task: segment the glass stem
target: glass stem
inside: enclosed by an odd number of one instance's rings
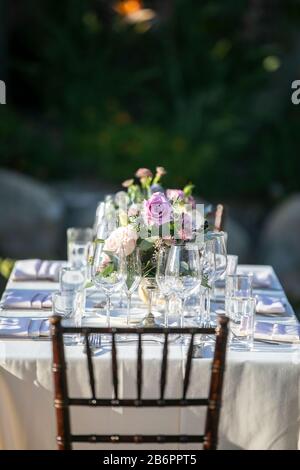
[[[148,313],[149,315],[152,314],[152,299],[153,301],[152,293],[152,289],[150,289],[148,290],[149,296],[149,311]]]
[[[183,328],[184,326],[184,298],[179,299],[181,300],[180,317],[180,328]]]
[[[205,316],[206,314],[206,289],[205,289],[201,286],[200,285],[199,298],[199,307],[197,319],[197,322],[199,326],[202,326],[203,324],[206,320]]]
[[[128,293],[127,296],[127,326],[131,325],[130,324],[130,320],[131,304],[131,294]]]
[[[121,289],[120,293],[120,297],[119,306],[121,309],[123,305],[123,289]]]
[[[215,282],[216,281],[212,281],[211,285],[210,294],[210,298],[213,300],[215,300],[216,291]]]
[[[169,325],[169,296],[165,296],[165,312],[164,325],[167,329]]]
[[[110,325],[110,319],[111,303],[111,296],[109,295],[107,295],[107,307],[106,312],[107,326],[109,329]]]
[[[209,326],[210,322],[210,313],[211,295],[211,290],[212,289],[208,288],[206,290],[206,305],[205,312],[206,322]]]

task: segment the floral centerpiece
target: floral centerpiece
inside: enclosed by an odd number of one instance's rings
[[[182,189],[164,189],[161,184],[161,179],[167,173],[163,167],[157,167],[154,176],[150,169],[141,168],[137,171],[134,178],[124,181],[123,186],[126,191],[121,191],[115,195],[116,214],[118,218],[118,228],[112,231],[104,243],[104,250],[110,255],[118,254],[122,249],[127,257],[138,247],[140,252],[143,273],[143,277],[155,277],[157,256],[160,249],[165,246],[169,246],[174,242],[185,243],[191,241],[205,230],[205,222],[203,216],[197,207],[195,200],[192,194],[194,186],[190,182]]]

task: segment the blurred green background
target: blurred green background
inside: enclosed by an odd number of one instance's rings
[[[284,0],[168,0],[144,2],[140,7],[151,8],[157,16],[151,21],[126,21],[126,17],[113,9],[118,2],[101,0],[64,0],[58,3],[51,0],[2,1],[1,75],[6,81],[8,106],[0,106],[0,160],[2,165],[44,180],[67,179],[78,177],[118,183],[129,176],[140,166],[153,167],[157,164],[167,166],[171,186],[181,185],[192,179],[201,195],[212,200],[237,199],[268,201],[299,189],[300,160],[298,155],[299,115],[297,107],[291,104],[291,81],[297,78],[300,68],[300,18],[299,1]]]
[[[97,203],[108,192],[113,192],[140,167],[165,166],[168,172],[164,187],[181,187],[189,181],[195,182],[197,196],[213,203],[223,202],[229,208],[226,229],[229,233],[228,250],[239,255],[240,262],[272,264],[291,298],[300,305],[300,244],[300,196],[299,119],[300,107],[291,103],[292,82],[300,78],[300,0],[62,0],[2,0],[0,4],[0,78],[7,84],[7,104],[0,107],[0,257],[4,259],[27,257],[55,258],[65,256],[65,230],[70,225],[92,225]],[[9,262],[0,260],[0,273],[9,271]]]

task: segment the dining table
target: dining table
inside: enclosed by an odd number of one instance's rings
[[[219,433],[219,449],[300,449],[300,342],[261,341],[255,340],[252,350],[228,348],[226,362]],[[19,450],[56,449],[56,428],[52,369],[52,345],[50,335],[22,336],[2,334],[0,328],[0,449]],[[74,432],[87,433],[202,434],[205,420],[205,409],[194,407],[189,408],[137,409],[120,408],[90,409],[76,407],[71,413],[71,425]],[[5,325],[20,318],[47,319],[51,313],[51,308],[43,306],[43,301],[37,308],[8,308],[4,301],[11,292],[22,295],[32,291],[50,294],[59,288],[56,280],[15,280],[12,273],[2,297],[0,316]],[[259,274],[268,271],[271,282],[268,286],[256,285],[254,295],[268,295],[284,304],[284,311],[278,314],[256,313],[256,320],[284,325],[298,326],[297,317],[272,266],[238,265],[238,272]],[[116,343],[119,365],[119,393],[122,398],[133,398],[136,393],[136,371],[137,341],[133,338]],[[90,397],[86,356],[83,345],[71,343],[65,346],[68,369],[69,392],[71,396]],[[163,347],[159,339],[153,338],[143,343],[144,378],[143,383],[143,397],[158,397],[160,368]],[[180,397],[183,381],[187,347],[179,341],[174,340],[169,346],[169,361],[166,390],[166,397]],[[188,397],[207,396],[209,383],[212,355],[212,346],[208,344],[201,355],[193,359]],[[103,345],[93,356],[97,397],[112,397],[112,381],[110,347]],[[83,315],[82,324],[105,326],[105,309],[100,301],[101,295],[94,287],[86,290],[86,310]],[[126,305],[120,303],[120,294],[113,298],[111,317],[112,324],[123,326],[126,318]],[[211,302],[212,318],[224,311],[224,289],[220,287],[216,291],[216,300]],[[134,294],[132,316],[141,319],[148,311],[139,296]],[[157,444],[157,449],[199,449],[201,445],[191,444]],[[154,449],[152,444],[112,444],[111,449]],[[107,449],[107,445],[77,444],[76,449]],[[195,321],[192,308],[188,308],[185,319],[186,324]],[[176,321],[176,312],[172,312],[170,319]]]

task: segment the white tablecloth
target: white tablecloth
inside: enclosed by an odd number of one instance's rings
[[[219,449],[297,449],[300,445],[299,433],[300,427],[300,345],[284,345],[280,346],[257,344],[254,351],[248,352],[229,351],[225,379],[219,438]],[[51,366],[51,343],[47,341],[15,340],[0,340],[0,449],[55,449],[55,422]],[[73,432],[124,433],[202,433],[205,411],[196,407],[191,409],[94,409],[88,410],[77,408],[72,413]],[[120,395],[124,397],[135,397],[136,345],[119,343],[118,347],[119,357],[119,376]],[[67,346],[69,363],[70,391],[72,395],[89,396],[86,363],[86,358],[80,346]],[[144,397],[158,396],[161,350],[161,345],[151,343],[144,346]],[[170,348],[170,362],[166,395],[170,397],[180,396],[184,371],[185,348],[173,344]],[[95,355],[94,361],[98,395],[108,397],[112,394],[109,352],[104,350]],[[211,360],[207,358],[193,360],[192,380],[189,395],[196,397],[207,394]],[[27,288],[56,289],[56,285],[52,283],[10,283],[9,288]],[[160,449],[196,449],[196,445],[181,446],[169,445],[156,447]],[[277,320],[291,323],[297,322],[289,305],[287,318]],[[276,278],[272,295],[284,296]],[[146,446],[122,445],[111,448],[144,448],[153,449],[153,445]],[[6,315],[16,315],[15,311],[5,311]],[[253,266],[238,269],[261,269]]]

